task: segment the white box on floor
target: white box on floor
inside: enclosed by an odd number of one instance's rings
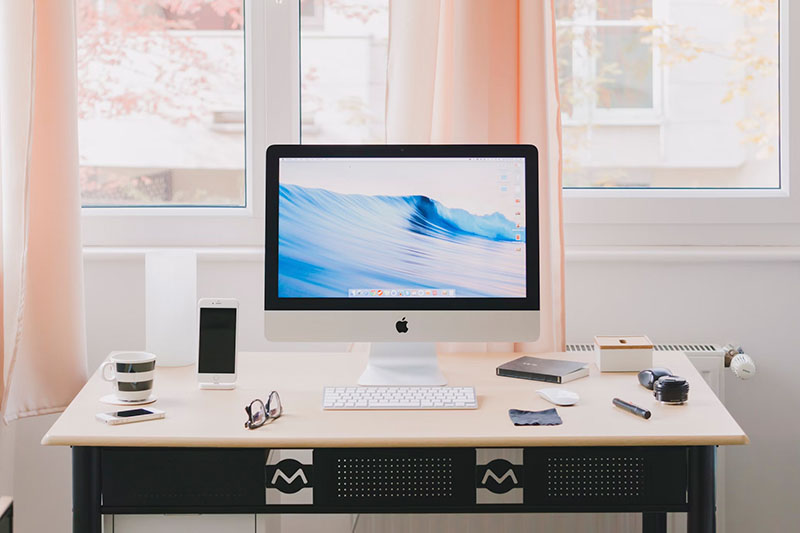
[[[639,371],[653,367],[653,344],[647,336],[594,336],[597,365],[601,372],[624,372]]]

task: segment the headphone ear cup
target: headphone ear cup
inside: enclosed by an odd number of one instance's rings
[[[654,368],[641,371],[638,375],[638,378],[641,385],[649,390],[653,390],[656,381],[662,377],[669,376],[673,376],[671,370],[664,368]]]
[[[651,369],[647,369],[639,372],[638,377],[637,375],[640,385],[652,391],[654,382],[652,370]]]

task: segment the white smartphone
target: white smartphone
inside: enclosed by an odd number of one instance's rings
[[[234,299],[212,298],[204,298],[199,300],[198,305],[198,382],[200,389],[234,389],[237,378],[237,335],[238,301]]]
[[[165,411],[152,408],[136,408],[134,409],[122,410],[117,412],[101,413],[96,414],[97,419],[110,425],[115,425],[151,420],[165,418]]]

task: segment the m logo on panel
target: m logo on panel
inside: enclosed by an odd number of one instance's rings
[[[486,489],[495,494],[504,494],[519,486],[519,482],[517,474],[515,471],[515,466],[505,459],[496,459],[483,466],[477,466],[479,477],[478,487]]]
[[[313,500],[313,468],[310,450],[279,450],[276,454],[280,456],[273,461],[268,461],[265,472],[266,490],[266,504],[311,504]]]
[[[504,460],[496,460],[487,465],[481,484],[481,485],[496,493],[503,493],[507,492],[519,484],[512,464]],[[505,472],[499,478],[493,469],[499,467],[501,469],[506,468]],[[511,483],[505,483],[508,479]]]
[[[476,503],[481,504],[506,503],[523,503],[523,458],[521,449],[476,449]]]
[[[272,485],[282,490],[282,492],[287,492],[289,493],[296,492],[296,490],[292,490],[292,486],[297,478],[302,481],[301,487],[307,485],[308,481],[302,469],[302,466],[299,468],[289,477],[281,470],[280,471],[280,465],[275,471],[271,481]],[[279,485],[278,481],[282,481]]]

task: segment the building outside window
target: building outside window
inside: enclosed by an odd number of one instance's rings
[[[778,29],[778,0],[556,0],[559,80],[563,114],[564,185],[568,187],[745,188],[779,188]]]

